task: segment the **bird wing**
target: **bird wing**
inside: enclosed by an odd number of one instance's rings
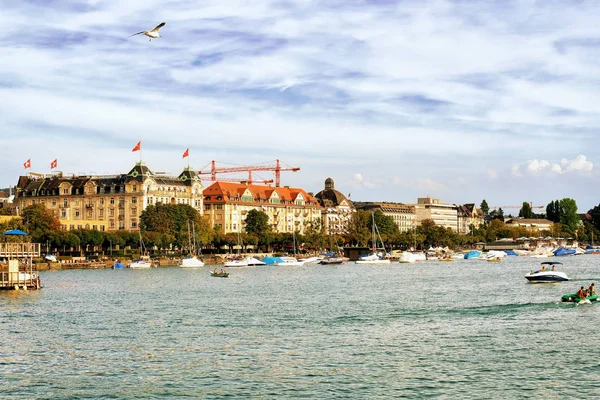
[[[129,36],[130,37],[141,34],[144,34],[145,32],[146,31],[143,31],[136,33]]]
[[[156,32],[166,24],[166,22],[162,22],[153,29],[152,28],[151,32]]]

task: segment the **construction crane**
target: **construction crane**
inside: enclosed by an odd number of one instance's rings
[[[505,206],[493,206],[489,209],[496,210],[500,208],[505,209],[510,208],[521,209],[522,207],[522,205],[509,205]],[[544,206],[533,206],[533,202],[529,202],[530,206],[532,210],[536,209],[541,210],[545,210],[546,207]]]
[[[252,171],[273,171],[275,174],[275,181],[276,187],[280,187],[280,172],[287,171],[296,172],[301,169],[298,167],[289,167],[291,166],[282,167],[279,159],[275,160],[275,165],[253,165],[247,166],[225,167],[217,167],[214,159],[211,163],[211,167],[210,171],[199,171],[198,174],[201,179],[214,181],[221,180],[226,180],[221,178],[217,179],[216,174],[219,173],[229,173],[248,172],[248,184],[253,184]],[[210,175],[210,178],[203,178],[202,175]],[[235,181],[241,181],[241,179],[235,179]],[[263,180],[264,183],[269,182]]]

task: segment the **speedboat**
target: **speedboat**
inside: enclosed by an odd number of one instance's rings
[[[132,260],[130,264],[129,263],[129,268],[134,269],[148,269],[152,267],[152,262],[149,258],[145,257],[140,258]]]
[[[557,282],[564,281],[568,281],[570,278],[564,272],[558,271],[553,270],[555,265],[563,265],[559,262],[542,262],[542,270],[532,271],[524,277],[530,282],[533,283]],[[552,270],[546,270],[545,265],[552,265]]]
[[[224,264],[225,267],[247,267],[248,265],[247,261],[246,259],[242,259],[240,260],[231,260],[225,263]]]
[[[205,264],[204,262],[200,260],[195,256],[191,256],[186,258],[182,259],[180,266],[180,267],[185,268],[199,268],[204,266]]]
[[[323,261],[323,257],[317,256],[312,256],[314,257],[310,257],[297,260],[300,261],[304,263],[305,264],[319,264],[322,259]]]
[[[304,265],[304,262],[302,261],[297,260],[295,257],[291,257],[283,256],[284,257],[280,257],[282,261],[277,264],[279,266],[300,266]]]
[[[324,265],[337,265],[342,264],[350,260],[348,259],[350,258],[342,257],[328,257],[319,261],[319,264]]]

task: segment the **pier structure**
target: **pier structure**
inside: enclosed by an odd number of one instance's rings
[[[33,263],[33,258],[40,257],[41,251],[41,245],[38,243],[29,243],[19,242],[17,243],[0,243],[0,274],[0,290],[19,290],[40,289],[41,285],[39,275]]]

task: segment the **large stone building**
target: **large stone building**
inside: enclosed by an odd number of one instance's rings
[[[418,198],[418,201],[415,205],[416,214],[418,223],[421,224],[424,219],[432,219],[436,225],[455,230],[453,231],[458,231],[458,222],[457,207],[452,204],[444,204],[438,199],[427,197],[425,198]]]
[[[321,207],[316,199],[305,191],[298,188],[265,186],[242,183],[215,182],[204,190],[204,215],[208,217],[213,226],[221,226],[224,233],[239,232],[245,232],[245,220],[249,211],[254,209],[267,213],[273,232],[277,233],[294,232],[302,234],[310,223],[320,224],[321,218]]]
[[[323,208],[322,213],[322,225],[325,233],[332,234],[344,234],[348,233],[353,214],[356,210],[352,202],[345,197],[342,193],[335,189],[334,179],[328,178],[325,181],[325,188],[314,196]]]
[[[477,228],[484,223],[484,215],[481,210],[476,208],[475,204],[469,203],[470,204],[459,205],[455,205],[457,212],[457,219],[458,233],[463,234],[467,234],[471,233],[471,226]]]
[[[140,213],[150,204],[187,204],[202,212],[202,185],[196,173],[188,167],[177,177],[155,174],[141,162],[138,162],[129,173],[110,176],[82,176],[44,175],[32,174],[20,177],[15,194],[15,201],[18,213],[31,204],[43,204],[53,212],[65,230],[82,229],[94,229],[102,231],[129,230],[138,230]]]
[[[512,218],[505,221],[506,227],[522,227],[539,232],[544,231],[552,231],[554,223],[552,221],[545,219],[536,219],[516,218]]]
[[[378,210],[382,211],[383,214],[392,218],[401,232],[408,231],[416,227],[417,218],[414,205],[409,205],[400,203],[382,202],[354,202],[355,208],[374,212]]]

